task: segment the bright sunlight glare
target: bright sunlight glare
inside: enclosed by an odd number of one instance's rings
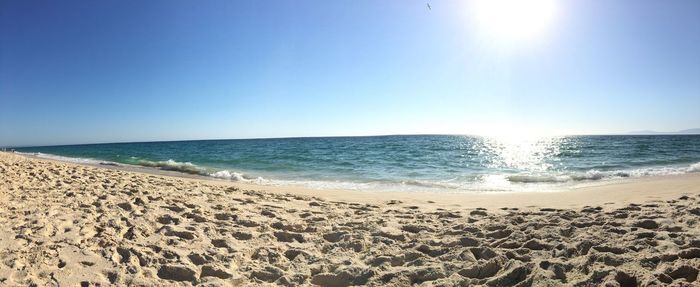
[[[472,19],[475,20],[479,32],[489,38],[504,44],[514,44],[534,41],[542,37],[553,24],[557,14],[557,0],[473,0],[471,8],[472,14]]]

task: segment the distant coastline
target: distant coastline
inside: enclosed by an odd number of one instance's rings
[[[673,132],[664,132],[649,130],[633,131],[628,133],[628,134],[633,135],[695,135],[700,134],[700,128],[695,128],[691,129],[687,129]]]

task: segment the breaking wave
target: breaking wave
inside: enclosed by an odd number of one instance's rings
[[[215,170],[198,166],[189,162],[178,162],[171,159],[165,161],[156,161],[138,160],[137,164],[141,166],[157,168],[163,170],[174,171],[197,175],[208,176],[216,178],[237,181],[243,181],[260,180],[263,178],[251,178],[241,173],[227,170]]]
[[[609,179],[617,179],[633,177],[658,176],[669,175],[676,175],[695,172],[700,172],[700,161],[687,167],[654,167],[626,170],[601,171],[597,170],[591,170],[582,173],[564,174],[551,175],[543,174],[519,174],[506,176],[507,181],[515,183],[562,183],[574,181],[593,181]]]
[[[688,168],[687,172],[700,172],[700,162],[693,164]]]
[[[237,172],[234,172],[226,170],[223,170],[212,173],[210,173],[209,176],[217,178],[230,180],[237,181],[248,181],[253,180],[253,178],[249,178],[241,173]],[[256,178],[259,179],[263,179],[261,178]]]
[[[208,175],[205,169],[193,164],[189,162],[178,162],[171,159],[165,161],[157,161],[139,160],[135,163],[141,166],[158,168],[162,170],[174,171],[198,175]]]

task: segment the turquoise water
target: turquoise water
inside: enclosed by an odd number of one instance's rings
[[[518,139],[441,135],[402,136],[261,139],[100,144],[18,148],[21,152],[73,161],[109,164],[135,165],[202,175],[229,180],[253,182],[264,184],[299,184],[314,188],[330,188],[386,190],[503,191],[534,190],[568,187],[633,177],[700,172],[700,135],[614,136],[577,136]]]

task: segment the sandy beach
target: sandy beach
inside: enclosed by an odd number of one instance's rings
[[[561,192],[484,194],[448,194],[317,190],[280,186],[260,186],[142,172],[53,161],[0,152],[0,248],[0,286],[97,286],[118,285],[141,286],[208,286],[309,285],[332,286],[368,285],[373,286],[562,286],[679,286],[700,285],[700,174],[640,179]]]

